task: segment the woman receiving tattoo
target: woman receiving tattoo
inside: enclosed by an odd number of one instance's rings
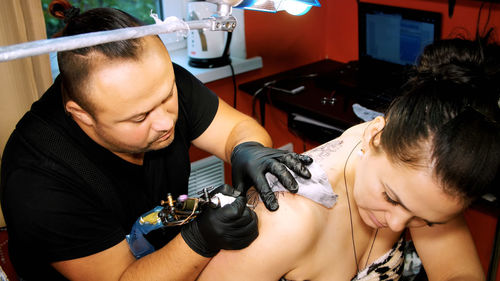
[[[387,280],[398,280],[402,274],[404,233],[410,233],[429,280],[485,280],[484,274],[469,231],[461,213],[474,199],[488,192],[497,193],[500,155],[499,106],[500,51],[497,45],[485,44],[486,40],[449,39],[436,42],[425,49],[400,95],[391,105],[384,116],[348,129],[341,136],[306,153],[315,160],[309,168],[313,179],[301,181],[298,194],[292,194],[279,187],[271,175],[268,180],[276,192],[280,192],[278,212],[268,212],[260,202],[255,209],[259,219],[259,236],[249,247],[238,251],[223,251],[212,260],[201,274],[199,280]]]

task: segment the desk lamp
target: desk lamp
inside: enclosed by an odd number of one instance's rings
[[[319,0],[244,0],[234,6],[237,8],[242,8],[252,10],[264,11],[273,12],[282,11],[282,10],[286,11],[290,14],[299,16],[304,14],[308,12],[312,6],[320,6]]]
[[[232,28],[236,27],[236,21],[232,15],[232,7],[252,10],[274,12],[284,10],[293,15],[302,15],[308,12],[312,6],[319,6],[318,0],[251,0],[210,0],[202,1],[192,0],[188,2],[188,20],[196,20],[210,18],[214,18],[221,21]],[[191,30],[188,34],[187,50],[189,66],[199,68],[215,68],[231,64],[230,53],[230,47],[232,36],[232,29],[228,29],[228,33],[213,32],[215,29],[200,29],[196,30]]]

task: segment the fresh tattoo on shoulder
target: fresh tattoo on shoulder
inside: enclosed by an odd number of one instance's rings
[[[250,209],[254,210],[256,206],[262,202],[262,201],[259,194],[255,189],[256,188],[250,188],[247,192],[246,196],[247,198],[247,205]],[[278,201],[280,196],[284,196],[285,191],[273,191]],[[278,181],[271,183],[270,184],[271,189],[279,184],[276,182]]]
[[[323,159],[327,158],[333,153],[339,150],[343,145],[344,141],[342,140],[335,139],[311,150],[307,152],[303,153],[313,158],[316,161],[320,161]]]

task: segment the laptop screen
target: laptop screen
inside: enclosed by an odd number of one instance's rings
[[[388,6],[366,3],[359,3],[359,13],[358,17],[359,31],[359,60],[373,60],[385,62],[398,65],[411,65],[415,63],[417,58],[423,50],[425,46],[440,38],[441,22],[441,13]]]

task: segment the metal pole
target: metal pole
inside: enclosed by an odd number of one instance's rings
[[[47,39],[0,47],[0,62],[6,61],[58,51],[63,51],[92,46],[110,42],[136,38],[164,33],[171,33],[179,31],[198,29],[212,29],[215,19],[211,18],[197,21],[184,22],[180,20],[174,24],[170,23],[155,24],[143,26],[88,33],[71,36],[67,36],[53,39]]]

